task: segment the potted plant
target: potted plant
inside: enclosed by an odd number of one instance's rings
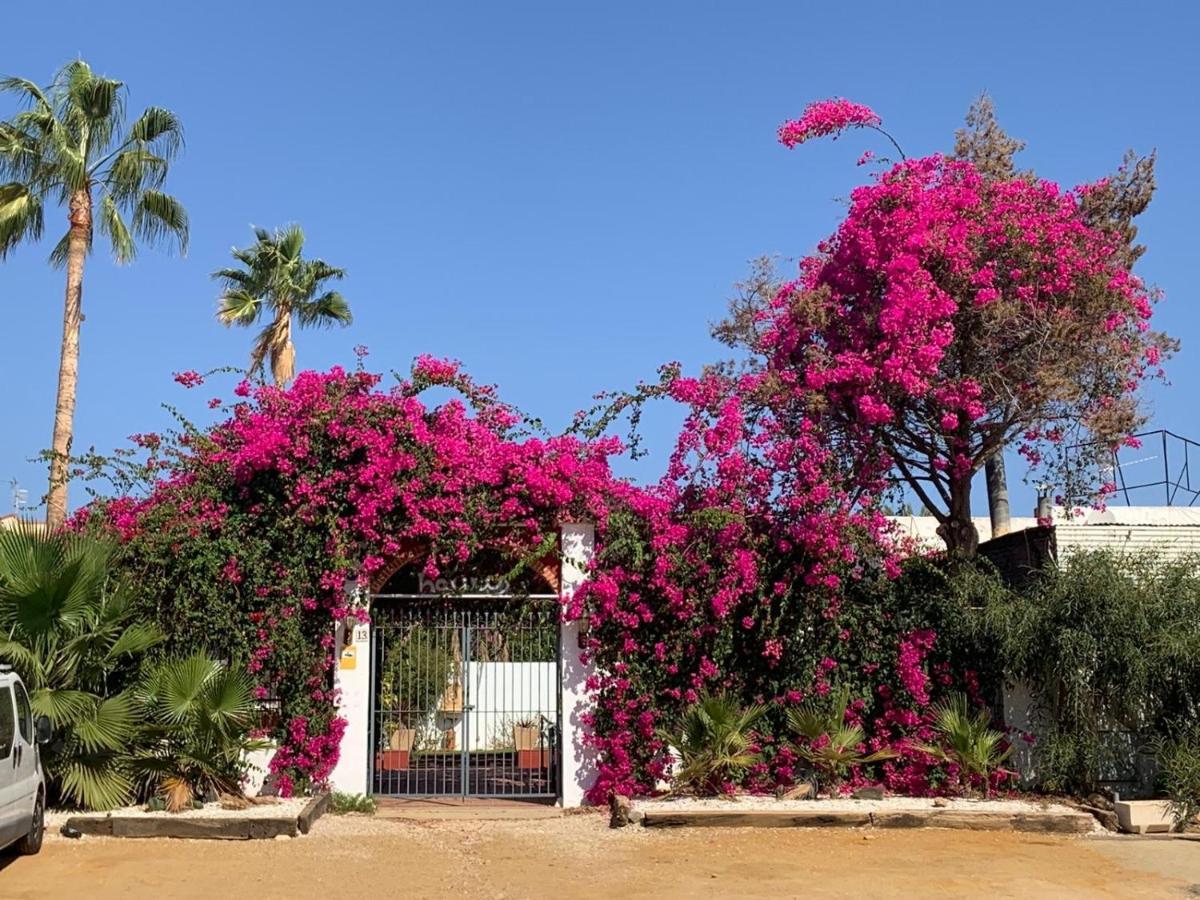
[[[383,771],[395,771],[408,769],[410,756],[416,739],[416,730],[408,727],[401,721],[398,726],[392,732],[389,738],[388,748],[381,751],[377,754],[377,767]]]
[[[549,751],[542,746],[541,722],[535,718],[524,718],[516,721],[513,725],[513,742],[518,756],[518,768],[525,769],[547,768],[549,764]]]

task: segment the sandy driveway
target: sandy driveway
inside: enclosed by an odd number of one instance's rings
[[[10,860],[0,873],[0,898],[203,898],[207,900],[257,898],[520,897],[618,898],[663,897],[965,897],[1185,897],[1189,885],[1200,883],[1200,842],[1123,841],[944,831],[724,830],[608,830],[603,816],[586,815],[546,821],[405,823],[398,821],[325,817],[308,837],[264,842],[236,842],[49,838],[40,857]]]

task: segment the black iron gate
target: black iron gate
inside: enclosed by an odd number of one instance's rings
[[[376,595],[372,601],[372,652],[373,676],[371,756],[372,788],[377,795],[420,797],[515,797],[552,799],[559,797],[560,671],[558,644],[558,608],[553,598],[513,599]]]

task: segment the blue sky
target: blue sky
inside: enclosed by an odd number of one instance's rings
[[[192,245],[186,260],[149,251],[120,269],[99,250],[87,268],[76,447],[110,449],[130,434],[164,426],[163,400],[201,416],[211,391],[182,392],[171,373],[244,362],[252,333],[225,330],[213,320],[216,292],[207,275],[250,239],[250,226],[300,222],[309,234],[309,252],[350,270],[343,287],[356,315],[352,328],[298,335],[301,368],[353,363],[353,345],[369,345],[373,368],[403,368],[420,352],[457,357],[480,380],[499,384],[504,397],[559,428],[598,391],[633,384],[673,358],[693,368],[722,354],[707,332],[751,257],[804,254],[833,229],[850,188],[867,174],[853,164],[863,149],[884,150],[865,132],[787,152],[774,141],[775,127],[811,100],[839,94],[874,106],[911,156],[949,147],[969,103],[984,88],[994,96],[1003,126],[1030,144],[1020,161],[1067,185],[1111,172],[1126,148],[1159,150],[1158,195],[1139,225],[1148,251],[1139,272],[1167,293],[1157,324],[1185,341],[1170,369],[1173,385],[1149,391],[1154,424],[1200,438],[1194,419],[1197,317],[1192,298],[1200,181],[1195,98],[1200,62],[1193,48],[1200,12],[1186,4],[1016,3],[917,10],[890,3],[507,3],[501,4],[128,2],[118,6],[69,2],[9,12],[0,72],[44,81],[76,54],[130,86],[129,106],[166,105],[183,117],[188,147],[168,182],[192,215]],[[51,239],[0,262],[1,377],[6,387],[0,431],[0,480],[18,479],[34,499],[45,490],[43,469],[27,460],[49,443],[61,321],[62,275],[45,265]],[[648,478],[660,467],[674,424],[662,415],[649,421],[650,446],[660,452],[632,470]],[[1014,485],[1014,513],[1032,505],[1031,492]],[[47,229],[56,237],[66,218],[53,211]]]

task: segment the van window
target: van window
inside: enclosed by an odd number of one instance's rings
[[[33,728],[31,707],[28,695],[24,686],[21,682],[15,682],[13,686],[15,693],[17,721],[19,732],[26,745],[33,745]]]
[[[3,684],[0,688],[0,759],[6,759],[10,757],[13,747],[15,732],[15,721],[13,707],[13,696],[11,687]]]

